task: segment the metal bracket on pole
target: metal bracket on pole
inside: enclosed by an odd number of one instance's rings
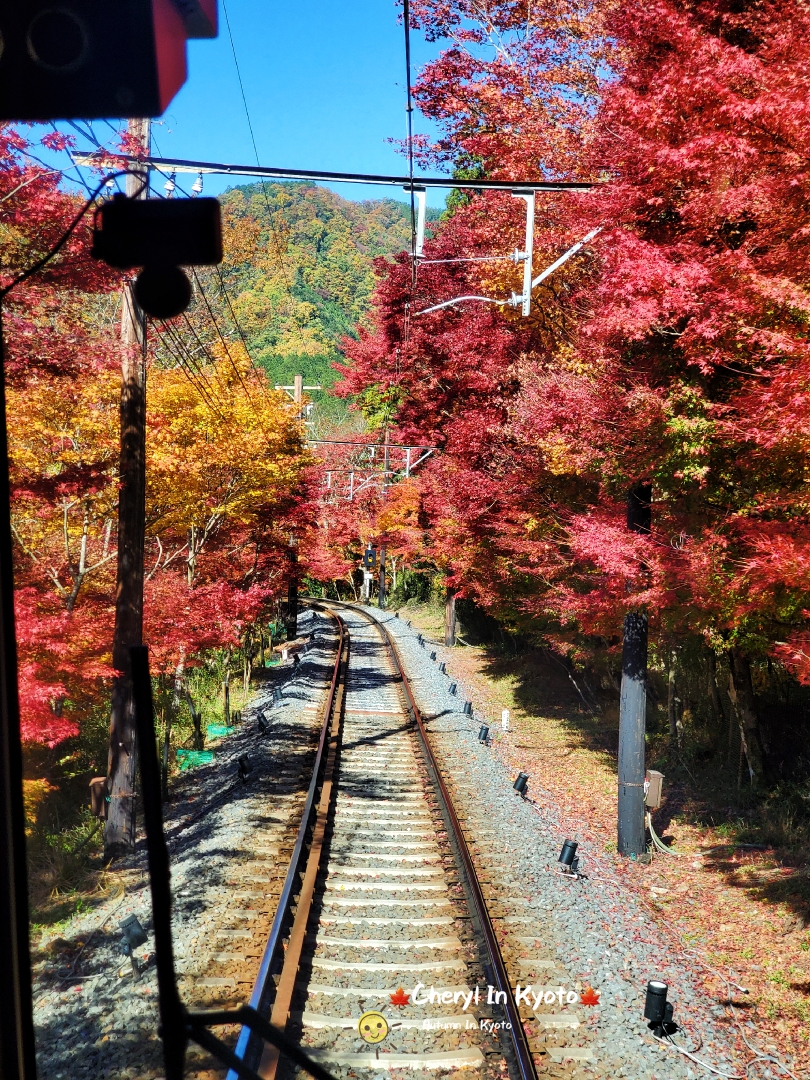
[[[426,188],[408,185],[403,190],[413,194],[416,204],[417,215],[414,258],[423,258],[423,251],[425,235],[426,207]]]
[[[597,227],[586,235],[583,239],[575,244],[570,248],[559,258],[536,277],[531,283],[531,288],[535,287],[562,265],[600,232],[602,231],[602,227]]]
[[[524,251],[515,255],[516,259],[521,256],[524,263],[523,289],[521,296],[513,295],[512,301],[516,306],[520,302],[523,317],[530,315],[531,304],[532,272],[534,237],[535,205],[535,192],[512,191],[512,197],[526,200],[526,229]]]

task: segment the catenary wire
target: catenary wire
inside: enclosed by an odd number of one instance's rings
[[[227,342],[221,331],[204,289],[195,268],[192,268],[192,273],[209,315],[225,351],[227,358],[233,369],[255,413],[255,408],[253,399],[238,367],[233,359]]]
[[[254,131],[240,69],[226,3],[222,0],[222,5],[232,53],[244,109],[257,166],[259,166],[259,155]],[[260,185],[268,214],[268,219],[271,231],[274,237],[278,264],[284,279],[286,289],[291,301],[294,301],[292,287],[282,254],[280,238],[274,222],[272,210],[266,190],[264,178],[260,177]],[[299,331],[303,332],[303,328],[299,320]]]
[[[175,360],[189,382],[208,407],[225,424],[225,418],[219,407],[196,374],[195,370],[190,365],[190,359],[184,358],[181,352],[185,347],[178,335],[175,339],[174,345],[168,340],[170,328],[166,323],[162,329],[157,324],[153,324],[157,332],[162,345]]]

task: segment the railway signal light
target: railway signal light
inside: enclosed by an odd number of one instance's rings
[[[216,0],[31,0],[4,3],[0,15],[0,120],[24,121],[159,116],[186,80],[186,37],[191,36],[216,36]],[[179,9],[187,9],[187,20]]]
[[[363,554],[362,564],[365,570],[372,570],[376,567],[377,559],[377,551],[371,547],[368,547]]]

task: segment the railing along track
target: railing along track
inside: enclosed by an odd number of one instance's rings
[[[383,642],[405,697],[405,709],[416,730],[424,759],[450,838],[450,846],[461,875],[466,904],[478,937],[485,949],[484,969],[496,990],[503,995],[501,1007],[507,1021],[508,1045],[502,1048],[514,1080],[537,1080],[537,1074],[503,959],[464,833],[432,748],[430,740],[396,646],[384,625],[367,611],[335,601],[325,601],[311,605],[330,614],[338,623],[340,634],[338,652],[325,709],[317,757],[298,836],[250,1003],[282,1031],[287,1027],[317,886],[317,875],[323,870],[328,824],[334,806],[343,709],[349,654],[349,634],[345,622],[331,607],[346,607],[375,627]],[[265,1080],[274,1080],[279,1059],[277,1051],[243,1029],[235,1053]],[[235,1080],[235,1074],[230,1072],[228,1080]]]

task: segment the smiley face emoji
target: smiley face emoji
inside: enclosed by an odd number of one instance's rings
[[[358,1021],[358,1030],[361,1038],[366,1042],[372,1044],[378,1044],[386,1037],[389,1031],[389,1027],[386,1019],[381,1013],[374,1011],[370,1011],[363,1014]]]

